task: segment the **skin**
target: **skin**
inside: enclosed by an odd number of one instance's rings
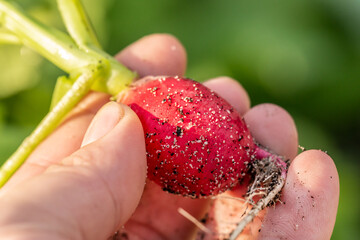
[[[108,103],[109,96],[99,93],[90,93],[72,112],[60,127],[38,147],[25,164],[0,191],[0,239],[107,239],[124,224],[129,239],[186,239],[194,236],[196,229],[193,224],[178,213],[177,209],[181,207],[199,219],[207,212],[217,214],[215,220],[208,226],[213,230],[227,218],[225,209],[229,210],[241,201],[234,201],[220,205],[205,199],[196,200],[168,194],[151,182],[146,182],[146,165],[144,141],[141,125],[136,115],[127,107],[117,103]],[[249,97],[241,85],[227,76],[208,80],[205,84],[223,96],[243,114],[255,138],[263,145],[292,160],[281,200],[286,203],[264,211],[247,229],[241,239],[330,239],[335,221],[339,196],[339,181],[337,171],[332,159],[323,152],[315,150],[303,152],[296,156],[298,143],[295,124],[291,117],[283,108],[270,104],[263,104],[250,108]],[[141,39],[120,52],[116,58],[129,67],[138,71],[140,76],[153,75],[183,75],[186,68],[186,53],[180,42],[170,35],[156,34]],[[225,193],[232,196],[242,196],[244,188]],[[212,239],[211,233],[207,238]]]

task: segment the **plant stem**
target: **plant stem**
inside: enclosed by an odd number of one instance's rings
[[[80,49],[84,49],[87,50],[89,46],[94,46],[100,49],[101,47],[94,30],[88,17],[84,9],[84,7],[80,0],[58,0],[58,6],[63,19],[65,25],[69,33]]]
[[[25,45],[33,49],[52,62],[64,71],[69,73],[75,69],[79,69],[89,65],[90,64],[96,64],[97,59],[92,56],[87,54],[84,52],[79,50],[71,38],[59,30],[45,26],[28,16],[12,3],[6,2],[2,0],[0,2],[0,22],[3,26],[17,35]]]
[[[7,30],[1,29],[0,32],[0,44],[11,44],[18,45],[22,44],[21,40],[15,35]]]
[[[71,88],[58,103],[51,112],[48,113],[35,130],[28,138],[26,138],[14,154],[4,163],[0,169],[0,186],[1,188],[22,164],[36,147],[58,126],[61,121],[70,110],[88,93],[90,88],[94,81],[100,78],[105,78],[108,70],[106,64],[101,64],[95,66],[87,67],[74,83]]]
[[[69,111],[88,93],[90,89],[105,92],[115,96],[128,86],[136,77],[137,75],[118,62],[112,57],[94,45],[95,41],[91,31],[86,33],[76,33],[77,30],[81,31],[89,25],[89,23],[78,24],[74,27],[68,26],[79,43],[84,48],[79,48],[77,45],[69,36],[62,32],[46,26],[27,16],[18,8],[12,3],[0,0],[0,25],[13,33],[24,45],[33,49],[62,69],[69,73],[69,77],[64,78],[60,78],[59,84],[54,102],[58,102],[51,110],[30,136],[24,140],[24,141],[16,151],[0,168],[0,187],[4,185],[13,174],[17,170],[36,147],[54,130]],[[78,7],[73,9],[75,15],[84,17],[83,13],[76,11],[83,11],[82,7]],[[73,21],[81,20],[83,18],[71,18],[67,25],[75,24]],[[66,2],[65,0],[64,4],[69,3],[75,4],[77,1]],[[66,11],[66,8],[61,10]]]
[[[66,76],[61,76],[57,78],[56,84],[53,92],[50,106],[50,110],[52,110],[62,98],[71,88],[73,84],[73,81]]]
[[[138,76],[118,63],[119,62],[105,52],[101,50],[101,47],[97,39],[89,19],[80,0],[57,0],[59,9],[66,27],[68,31],[80,49],[86,52],[95,56],[99,55],[105,58],[109,61],[112,66],[112,73],[109,79],[105,82],[101,82],[97,81],[92,89],[95,90],[109,93],[114,96],[115,96],[125,88],[132,82],[130,81],[119,81],[117,76],[121,75],[124,80],[124,76],[129,75],[128,79],[132,80]]]
[[[52,62],[67,73],[79,75],[81,70],[90,65],[96,65],[102,59],[107,59],[111,66],[111,72],[108,79],[103,79],[95,82],[91,89],[108,93],[115,96],[129,85],[138,75],[131,71],[117,61],[105,52],[95,46],[91,45],[87,46],[86,49],[80,49],[70,37],[64,33],[56,29],[46,26],[27,16],[19,8],[8,2],[0,0],[0,23],[6,28],[14,33],[21,41],[25,45],[33,49]],[[77,24],[78,27],[72,27],[68,26],[78,38],[90,38],[83,36],[84,33],[78,34],[74,33],[77,29],[81,29],[89,25],[85,24],[81,28],[81,24]],[[83,15],[75,12],[82,8],[74,8],[73,10],[75,15]],[[75,18],[68,21],[68,25],[74,24]],[[69,79],[74,79],[71,75]],[[67,5],[65,1],[63,5]],[[63,8],[62,11],[67,10]]]

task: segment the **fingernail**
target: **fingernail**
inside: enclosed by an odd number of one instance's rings
[[[95,116],[85,134],[81,147],[89,144],[99,139],[104,136],[108,133],[116,126],[123,116],[124,112],[120,104],[113,102],[109,102],[101,108]]]

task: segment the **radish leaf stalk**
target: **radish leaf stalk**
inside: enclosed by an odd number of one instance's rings
[[[24,45],[33,49],[56,65],[61,69],[68,73],[69,73],[75,69],[80,69],[90,64],[96,64],[97,60],[94,58],[79,50],[72,39],[62,32],[56,29],[48,27],[40,23],[28,16],[18,7],[15,4],[3,1],[0,1],[0,20],[3,27],[11,31],[22,41]]]
[[[3,42],[20,43],[34,50],[69,74],[69,76],[59,78],[50,112],[45,117],[35,130],[24,141],[16,151],[0,168],[0,187],[4,185],[37,146],[43,140],[56,128],[67,113],[91,90],[101,91],[115,96],[120,92],[128,87],[133,80],[137,77],[136,73],[132,72],[105,52],[101,50],[99,45],[88,21],[76,24],[76,21],[87,19],[81,4],[75,0],[59,0],[59,5],[62,6],[61,11],[70,11],[76,17],[72,17],[67,14],[62,14],[66,22],[66,26],[70,30],[72,37],[56,29],[46,26],[27,15],[14,3],[0,0],[0,24],[7,35],[3,35]]]
[[[71,88],[49,113],[45,117],[40,123],[33,133],[27,138],[23,142],[15,153],[1,166],[0,173],[0,187],[4,185],[7,181],[22,164],[37,146],[42,141],[54,130],[69,111],[88,93],[93,82],[100,77],[104,77],[107,70],[105,64],[89,67],[84,70],[82,75],[80,75]]]
[[[4,29],[0,29],[0,44],[9,44],[18,45],[22,44],[21,40],[14,34]]]
[[[73,84],[73,80],[70,79],[66,76],[60,76],[59,78],[58,76],[56,83],[53,93],[50,106],[50,110],[52,110],[61,99],[71,88]]]
[[[44,25],[26,15],[20,8],[15,6],[15,4],[0,0],[0,24],[18,37],[24,45],[31,48],[49,60],[61,69],[70,74],[70,79],[75,79],[87,65],[96,65],[102,59],[107,59],[111,65],[110,70],[111,72],[106,80],[102,81],[96,81],[91,89],[108,93],[114,96],[127,87],[137,75],[121,64],[108,54],[95,46],[90,46],[86,49],[80,49],[74,40],[66,34],[56,29]],[[78,7],[73,10],[79,10]]]
[[[79,47],[81,49],[86,49],[90,46],[95,46],[100,49],[101,47],[94,30],[86,13],[82,4],[80,0],[58,0],[58,6],[63,19],[65,25],[70,35]]]

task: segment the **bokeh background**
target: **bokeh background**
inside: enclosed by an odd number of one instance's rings
[[[114,54],[129,44],[145,35],[153,33],[171,33],[181,40],[188,52],[188,67],[187,76],[200,81],[222,75],[228,75],[238,80],[248,91],[254,105],[265,102],[276,103],[288,110],[293,116],[298,127],[300,144],[307,149],[313,148],[327,151],[334,159],[340,175],[341,193],[337,220],[332,239],[355,239],[360,237],[359,171],[360,167],[359,158],[356,152],[360,146],[360,1],[354,0],[264,0],[260,1],[204,0],[151,0],[83,0],[95,27],[103,46],[109,53]],[[8,157],[48,111],[52,92],[57,76],[65,74],[28,48],[18,46],[0,45],[0,164]],[[29,13],[47,24],[64,29],[54,0],[22,0],[21,4]]]

